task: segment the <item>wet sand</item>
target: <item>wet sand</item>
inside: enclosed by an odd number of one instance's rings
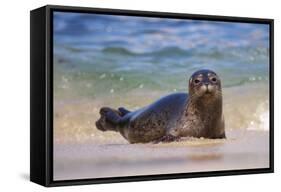
[[[141,175],[166,174],[173,173],[182,173],[206,171],[264,168],[269,167],[269,138],[268,131],[235,130],[227,132],[227,139],[219,140],[185,138],[179,142],[154,144],[129,144],[121,137],[116,136],[113,141],[105,140],[98,144],[94,142],[68,143],[54,144],[54,180],[94,178]]]

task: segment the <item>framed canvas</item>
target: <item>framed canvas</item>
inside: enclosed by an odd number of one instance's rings
[[[261,173],[273,173],[273,167],[273,20],[269,19],[156,12],[57,6],[49,5],[31,11],[31,27],[30,31],[31,49],[31,86],[30,181],[46,186],[52,186],[183,178]]]

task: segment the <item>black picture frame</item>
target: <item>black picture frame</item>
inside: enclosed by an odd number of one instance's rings
[[[78,185],[85,184],[110,183],[120,182],[141,181],[167,179],[190,178],[215,176],[238,175],[246,174],[269,173],[274,173],[274,19],[269,19],[222,16],[174,13],[141,11],[131,10],[103,9],[97,8],[76,7],[64,6],[49,5],[30,11],[30,62],[31,68],[30,83],[31,87],[30,94],[30,180],[41,185],[46,186]],[[198,20],[236,22],[269,24],[270,28],[270,44],[269,49],[270,57],[270,68],[269,72],[270,76],[269,83],[270,81],[270,100],[269,104],[270,108],[270,131],[269,135],[270,143],[270,167],[266,168],[222,171],[186,173],[154,175],[121,177],[89,179],[67,180],[54,181],[53,178],[53,71],[53,39],[52,35],[53,17],[52,15],[53,11],[105,14],[116,15],[137,16],[166,18],[189,19]]]

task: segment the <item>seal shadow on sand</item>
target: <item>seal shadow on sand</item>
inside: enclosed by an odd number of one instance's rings
[[[130,146],[133,148],[141,148],[145,150],[158,149],[164,149],[170,148],[170,150],[181,150],[182,152],[180,156],[161,157],[161,163],[170,162],[174,162],[186,160],[197,161],[203,161],[218,160],[223,158],[223,152],[220,150],[227,141],[226,139],[208,139],[189,137],[182,137],[177,142],[162,143],[154,144],[156,143],[136,144],[112,144],[114,143],[107,144],[103,144],[103,147],[107,148],[110,147],[121,147],[127,148],[125,147]],[[145,159],[147,160],[138,160],[138,162],[143,164],[147,163],[151,163],[155,160]],[[232,138],[228,141],[231,142]],[[158,162],[160,162],[160,158],[159,160]],[[200,148],[200,150],[197,149]]]

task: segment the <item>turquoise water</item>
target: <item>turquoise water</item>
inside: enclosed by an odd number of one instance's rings
[[[118,92],[129,91],[138,87],[142,88],[172,91],[177,90],[182,91],[186,89],[188,79],[193,72],[199,69],[206,68],[216,71],[222,78],[224,87],[237,86],[255,82],[268,82],[269,70],[269,25],[259,24],[235,23],[200,21],[138,17],[112,16],[90,14],[62,13],[56,12],[54,16],[54,49],[55,85],[58,92],[64,90],[64,83],[71,81],[76,88],[84,90],[82,95],[90,97],[114,90]]]

